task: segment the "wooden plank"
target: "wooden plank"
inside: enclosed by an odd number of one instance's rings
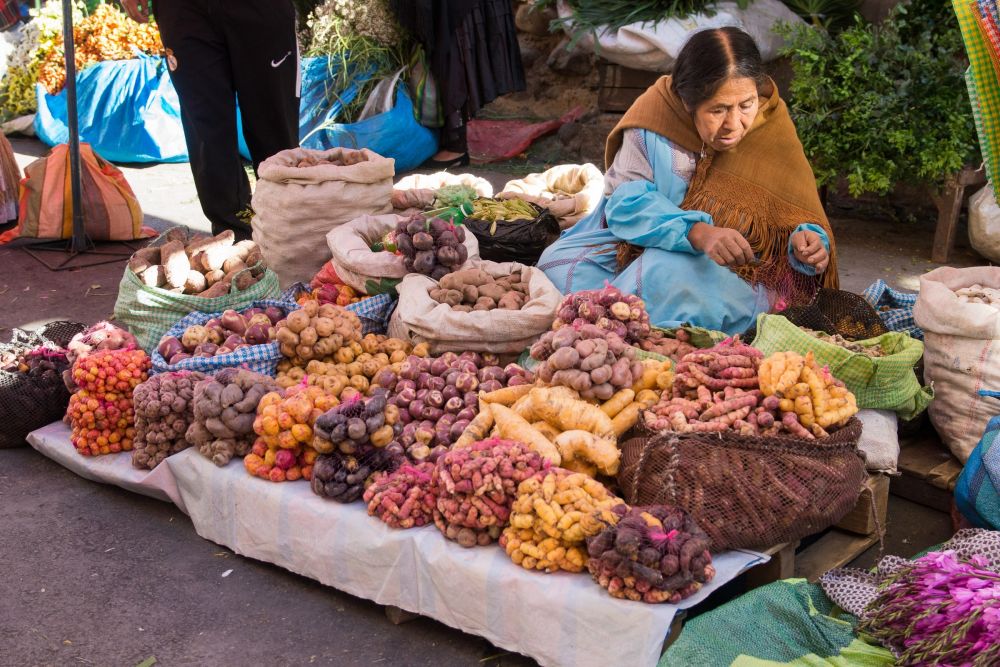
[[[878,535],[858,536],[836,529],[831,529],[818,540],[796,555],[794,573],[795,577],[803,577],[814,583],[823,574],[833,568],[842,567],[863,553],[878,541]]]
[[[855,507],[836,524],[837,528],[862,535],[869,535],[875,533],[881,527],[882,531],[886,528],[889,481],[888,476],[881,474],[876,474],[869,477]]]
[[[944,491],[952,492],[962,469],[962,465],[941,442],[936,433],[929,429],[915,437],[902,440],[898,469],[904,476],[911,476]]]
[[[931,257],[932,261],[938,263],[947,263],[954,245],[965,189],[965,185],[959,185],[955,180],[946,184],[941,193],[932,197],[938,209],[938,217],[936,225]]]
[[[953,502],[953,496],[951,492],[937,488],[926,481],[913,476],[904,474],[892,478],[890,485],[891,494],[942,512],[949,513]]]
[[[795,552],[800,542],[798,541],[776,545],[762,551],[766,554],[771,556],[771,560],[766,563],[753,567],[746,572],[745,577],[746,590],[750,590],[776,581],[793,577],[795,570]]]

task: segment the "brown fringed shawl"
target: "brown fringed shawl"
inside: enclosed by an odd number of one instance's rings
[[[749,281],[775,287],[792,271],[787,261],[788,236],[801,223],[817,223],[826,230],[831,246],[829,266],[821,278],[824,287],[837,288],[839,284],[833,235],[819,198],[814,175],[807,160],[786,106],[772,80],[770,97],[762,97],[757,117],[740,143],[730,151],[718,152],[706,147],[706,156],[701,159],[681,207],[686,210],[699,210],[711,215],[716,226],[736,229],[747,239],[760,260],[760,265],[738,268],[737,273]],[[671,77],[665,75],[640,96],[609,135],[605,152],[606,168],[610,167],[623,142],[624,131],[633,128],[646,129],[661,135],[688,151],[701,154],[704,146],[690,114],[670,87]]]

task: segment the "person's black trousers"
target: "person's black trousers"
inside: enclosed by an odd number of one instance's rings
[[[300,73],[295,28],[295,11],[291,0],[155,0],[154,13],[166,51],[171,77],[180,99],[182,120],[197,192],[206,217],[211,221],[213,234],[231,228],[239,239],[250,237],[249,218],[245,217],[251,198],[249,183],[239,156],[236,113],[238,100],[244,133],[255,171],[261,162],[278,152],[298,146],[299,92]]]

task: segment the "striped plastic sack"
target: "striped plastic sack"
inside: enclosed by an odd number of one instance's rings
[[[758,317],[757,334],[752,345],[766,355],[781,351],[793,351],[803,355],[812,352],[819,366],[828,366],[835,377],[841,380],[856,397],[859,408],[894,410],[903,420],[910,420],[924,411],[934,395],[930,388],[922,387],[913,369],[925,351],[923,343],[903,333],[891,332],[875,338],[855,342],[864,347],[881,346],[884,356],[872,357],[848,350],[810,335],[782,316],[762,314]]]
[[[217,355],[212,357],[191,357],[174,364],[169,364],[155,347],[150,354],[152,365],[151,374],[184,370],[212,374],[225,368],[246,368],[258,373],[275,377],[277,373],[277,367],[282,356],[279,350],[279,343],[273,342],[245,347],[228,354]],[[176,322],[164,335],[180,339],[188,327],[203,324],[222,315],[222,311],[210,313],[194,312]],[[266,308],[272,306],[280,308],[286,315],[297,308],[296,304],[283,300],[265,299],[251,303],[247,308]]]
[[[114,310],[114,319],[133,334],[142,348],[150,354],[169,329],[180,319],[191,313],[213,313],[231,309],[240,311],[250,307],[253,302],[265,299],[282,298],[277,276],[267,268],[256,283],[241,291],[233,287],[229,294],[213,298],[206,298],[193,295],[179,294],[164,289],[145,285],[130,268],[126,265]],[[245,269],[252,272],[259,271],[259,266]],[[164,234],[150,245],[162,242]]]
[[[33,162],[25,168],[25,177],[21,183],[17,227],[0,236],[0,243],[6,243],[18,238],[67,239],[73,235],[73,216],[70,186],[69,150],[65,143],[54,147],[48,155]],[[80,147],[83,215],[88,238],[95,241],[113,241],[134,240],[151,234],[144,234],[142,225],[143,215],[134,193],[120,170],[96,154],[88,144],[82,143]]]

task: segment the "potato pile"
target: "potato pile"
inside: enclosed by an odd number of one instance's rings
[[[446,452],[435,464],[431,482],[437,496],[437,503],[434,514],[434,523],[445,536],[465,547],[488,544],[498,539],[509,518],[511,505],[516,497],[519,484],[539,472],[547,470],[549,465],[542,457],[522,443],[497,439],[476,442],[468,447]]]
[[[279,362],[277,383],[286,389],[304,382],[310,386],[317,386],[333,396],[344,399],[365,393],[374,385],[382,372],[392,367],[397,367],[410,355],[423,357],[429,353],[426,343],[414,347],[406,341],[368,333],[360,342],[352,341],[337,350],[332,357],[327,357],[327,361],[311,360],[304,367],[296,366],[288,359]],[[395,372],[388,370],[388,377],[395,378]]]
[[[461,267],[468,260],[468,250],[464,245],[466,230],[461,226],[456,226],[435,216],[429,219],[419,213],[398,222],[395,238],[396,247],[404,259],[404,266],[407,272],[426,275],[435,280],[439,280],[449,273]]]
[[[388,449],[369,449],[365,453],[356,455],[345,455],[338,452],[318,456],[312,470],[311,488],[316,495],[344,503],[351,503],[361,498],[365,490],[366,481],[374,474],[380,472],[390,472],[398,467],[405,459],[402,454]]]
[[[219,466],[224,466],[235,456],[247,456],[256,438],[254,426],[258,406],[265,394],[278,390],[273,378],[245,369],[227,368],[195,384],[193,403],[193,419],[186,433],[186,438],[191,445],[197,447],[200,453]]]
[[[254,431],[259,436],[248,455],[244,459],[244,466],[250,474],[275,482],[292,481],[302,478],[311,479],[312,467],[319,453],[311,446],[314,438],[313,425],[318,417],[337,404],[337,399],[316,387],[297,387],[265,394],[258,405],[257,416],[254,421]]]
[[[391,527],[404,529],[423,526],[433,522],[433,515],[437,502],[434,486],[430,485],[434,464],[427,462],[413,464],[405,464],[391,473],[377,472],[371,478],[371,483],[365,490],[363,497],[368,506],[368,515],[377,517]]]
[[[60,379],[64,371],[68,370],[67,352],[43,347],[39,347],[32,350],[28,350],[8,360],[1,370],[13,373],[22,373],[31,378],[41,380],[46,383],[54,383]]]
[[[804,357],[794,352],[778,352],[760,362],[759,377],[760,391],[769,399],[779,398],[778,407],[782,415],[781,423],[791,434],[802,438],[825,437],[829,431],[844,426],[851,417],[859,411],[855,397],[842,382],[833,377],[828,368],[818,368],[811,351]]]
[[[168,364],[173,365],[184,359],[194,357],[211,357],[230,353],[245,347],[270,343],[275,335],[275,326],[285,315],[285,311],[275,305],[265,308],[250,308],[241,313],[231,309],[224,311],[219,317],[207,320],[204,325],[193,325],[188,327],[179,338],[172,336],[164,336],[156,349]]]
[[[167,232],[161,245],[154,247],[147,247],[135,252],[129,262],[129,267],[144,285],[166,289],[172,292],[193,295],[205,298],[214,298],[228,294],[232,286],[242,291],[256,283],[265,273],[262,252],[255,242],[249,240],[236,242],[234,232],[227,230],[213,237],[203,236],[194,238],[185,245],[184,231],[179,228]]]
[[[588,568],[594,580],[614,597],[650,603],[676,603],[694,594],[716,574],[709,553],[710,539],[686,513],[677,508],[661,506],[627,508],[620,504],[611,510],[622,517],[616,524],[607,524],[600,533],[587,539]]]
[[[398,456],[403,456],[403,448],[394,440],[401,435],[403,427],[400,421],[399,407],[388,403],[387,394],[384,390],[378,390],[369,398],[354,396],[316,418],[314,427],[315,435],[311,445],[321,454],[337,453],[361,456],[375,449],[388,449]]]
[[[593,324],[604,330],[615,333],[627,343],[643,350],[669,357],[675,360],[696,349],[690,344],[690,336],[685,330],[678,330],[672,339],[664,331],[652,328],[644,302],[637,295],[625,294],[610,285],[598,290],[581,291],[566,296],[560,306],[552,329],[558,329],[571,325],[576,327],[586,324]]]
[[[462,312],[483,311],[498,309],[519,310],[524,306],[529,297],[529,284],[523,281],[520,271],[499,278],[495,278],[481,269],[466,269],[447,274],[440,279],[439,286],[429,291],[430,297],[437,302],[449,305],[453,310]]]
[[[279,342],[282,355],[288,358],[293,365],[304,367],[310,360],[332,357],[344,346],[362,339],[362,327],[357,315],[350,311],[330,304],[319,305],[317,301],[308,301],[300,309],[293,311],[276,324],[275,338]]]
[[[196,382],[206,379],[204,373],[189,371],[179,371],[155,375],[136,387],[133,393],[136,435],[132,457],[132,464],[135,468],[152,470],[170,455],[180,452],[191,445],[185,437],[193,418],[193,401]]]
[[[147,379],[152,362],[142,349],[118,350],[101,350],[77,359],[72,368],[73,384],[79,388],[70,398],[66,417],[72,429],[71,440],[79,453],[86,456],[99,455],[132,450],[135,434],[133,390]]]
[[[955,293],[959,301],[965,303],[972,303],[988,305],[995,308],[1000,308],[1000,290],[976,284],[969,287],[956,290]]]
[[[872,358],[876,358],[886,356],[880,344],[871,345],[863,345],[855,341],[849,340],[838,334],[831,335],[821,331],[817,331],[802,327],[799,327],[805,332],[817,339],[837,346],[854,353],[861,354]]]
[[[530,348],[531,357],[543,362],[537,369],[538,378],[544,382],[567,387],[579,392],[582,397],[605,401],[611,398],[617,390],[631,386],[642,377],[642,364],[634,358],[634,348],[628,346],[619,335],[605,331],[596,325],[586,324],[580,326],[564,327],[548,332]]]
[[[611,494],[604,485],[585,475],[555,467],[543,476],[537,475],[520,483],[516,499],[513,503],[509,526],[504,530],[499,543],[515,564],[530,570],[582,572],[586,568],[587,558],[585,539],[599,533],[606,524],[615,524],[620,516],[611,510],[624,502]]]
[[[376,383],[392,392],[389,402],[399,408],[403,429],[398,441],[412,461],[434,460],[450,447],[463,433],[476,415],[479,404],[478,391],[504,388],[507,384],[530,383],[530,374],[514,363],[502,368],[497,365],[499,358],[494,355],[468,351],[458,355],[449,351],[434,359],[411,356],[396,372],[381,372]]]

